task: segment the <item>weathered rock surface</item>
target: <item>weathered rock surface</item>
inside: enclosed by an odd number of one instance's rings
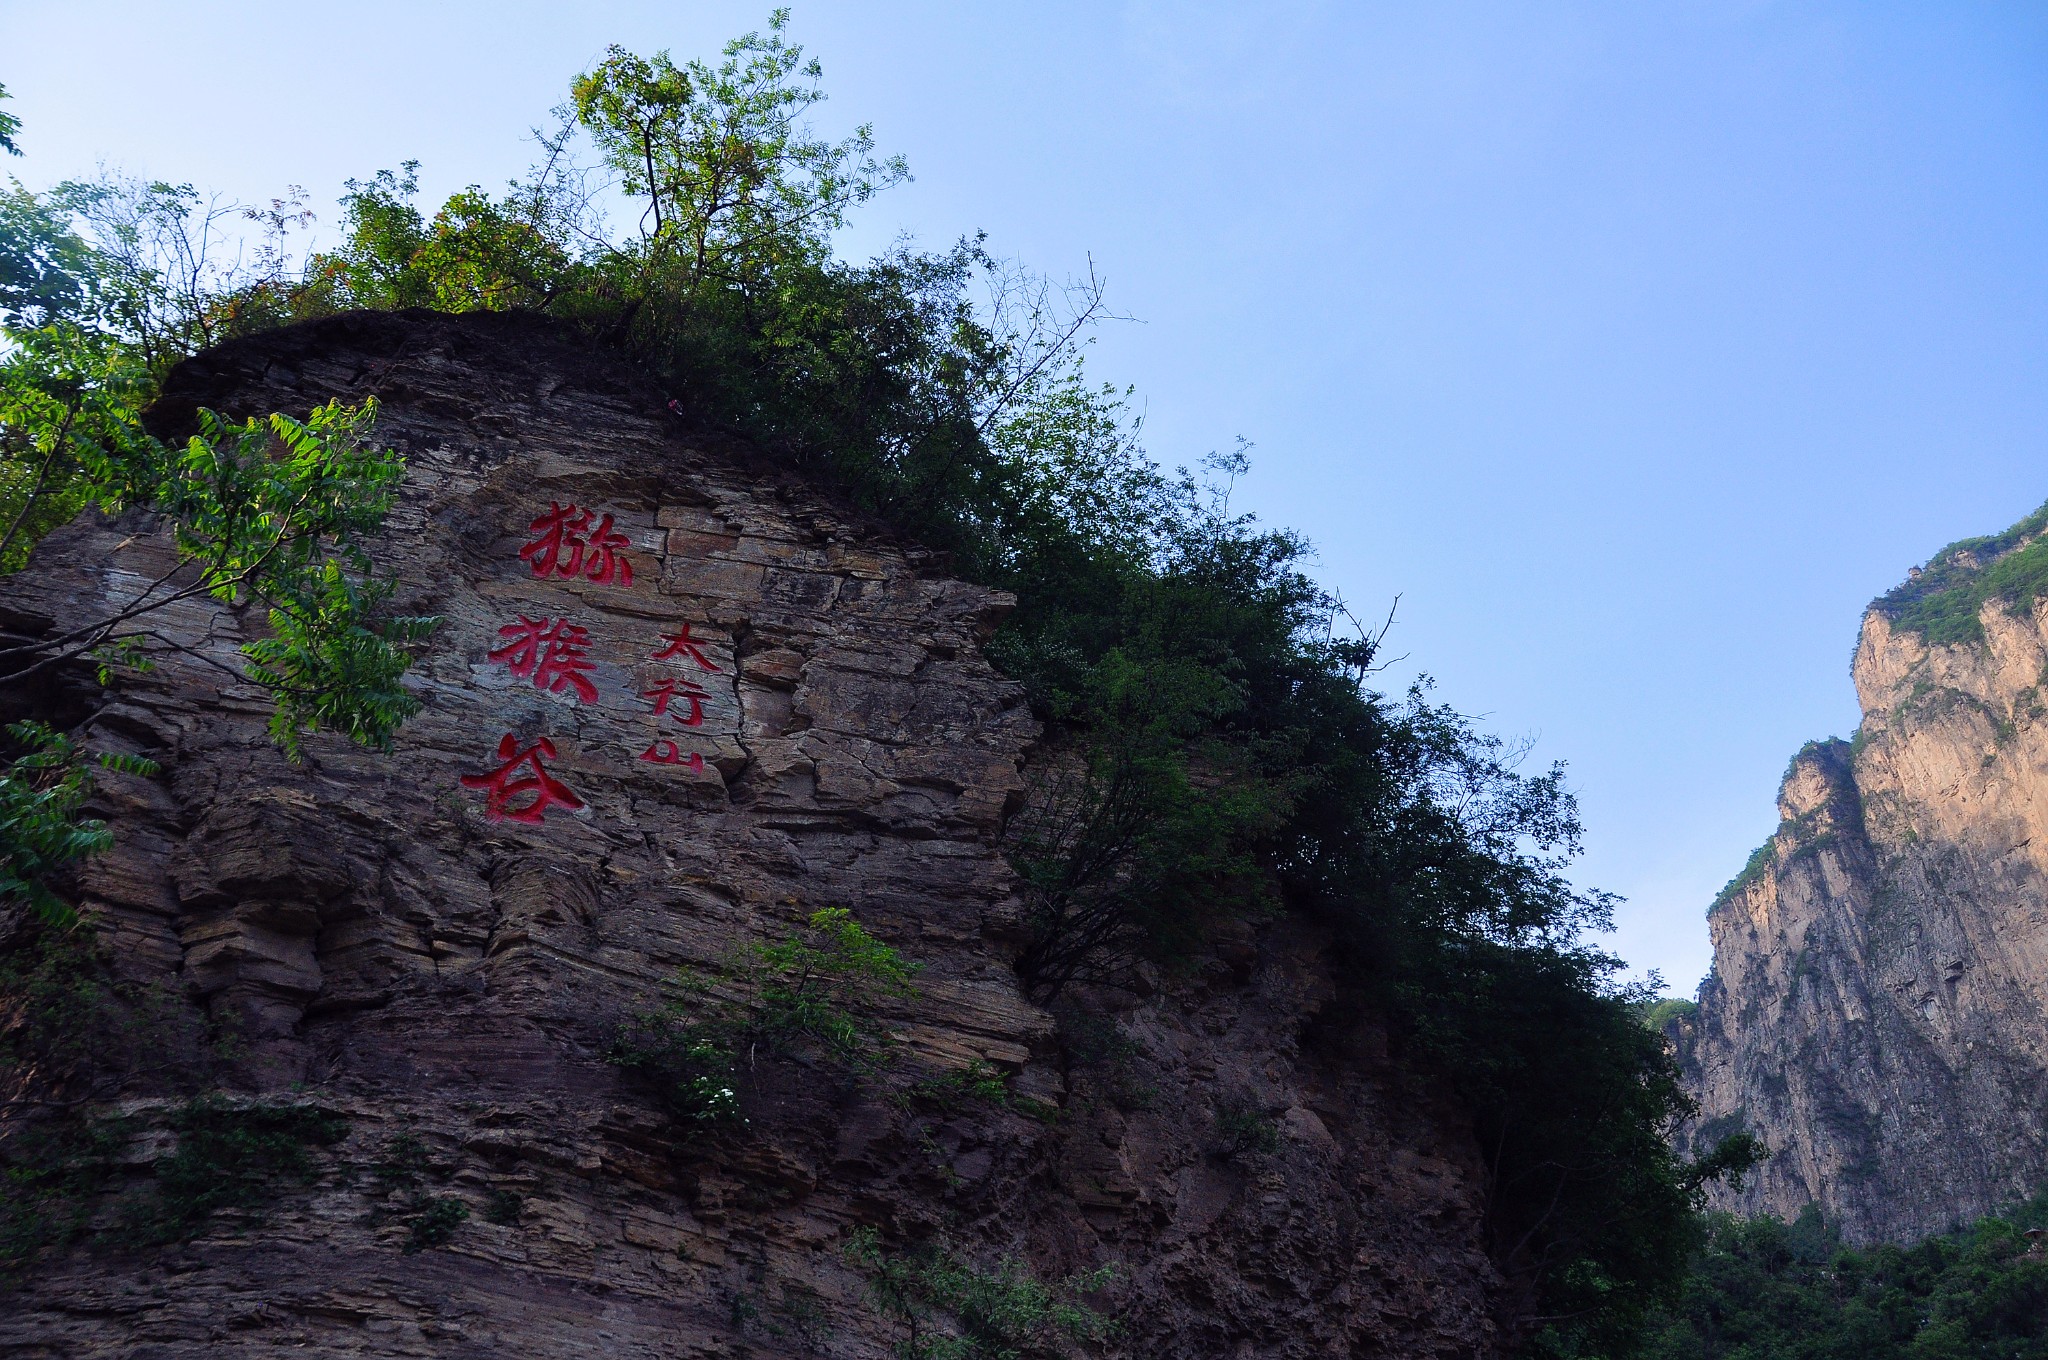
[[[1875,608],[1865,617],[1852,671],[1864,715],[1857,742],[1813,743],[1794,760],[1780,792],[1781,829],[1709,913],[1716,962],[1700,993],[1698,1015],[1673,1029],[1703,1113],[1689,1133],[1696,1142],[1745,1125],[1774,1153],[1743,1193],[1720,1193],[1722,1207],[1789,1215],[1817,1202],[1853,1242],[1914,1239],[2007,1205],[2048,1181],[2048,735],[2042,685],[2048,678],[2048,609],[2013,610],[1994,600],[1981,613],[1984,641],[1932,647]]]
[[[149,753],[163,774],[103,781],[117,848],[84,873],[83,900],[122,969],[241,1029],[241,1089],[344,1114],[350,1133],[259,1222],[222,1220],[186,1246],[138,1254],[104,1239],[45,1266],[0,1307],[4,1355],[885,1356],[899,1339],[840,1250],[861,1224],[903,1243],[941,1231],[985,1264],[1013,1255],[1048,1280],[1113,1261],[1120,1278],[1097,1300],[1122,1323],[1106,1353],[1155,1357],[1473,1356],[1493,1353],[1496,1278],[1483,1253],[1477,1157],[1457,1116],[1396,1092],[1371,1033],[1325,1039],[1313,1022],[1331,989],[1315,937],[1282,921],[1194,977],[1125,1003],[1077,1051],[1019,991],[1012,970],[1020,906],[997,836],[1028,775],[1038,725],[978,649],[1007,603],[862,528],[825,497],[682,425],[655,395],[529,319],[348,316],[226,346],[181,368],[155,418],[173,431],[201,404],[238,416],[378,394],[382,435],[411,468],[381,559],[398,575],[398,608],[445,619],[414,673],[424,708],[385,757],[321,736],[293,766],[266,740],[264,698],[221,671],[259,620],[193,600],[167,626],[195,652],[87,697],[99,745]],[[679,966],[706,969],[824,906],[843,906],[925,970],[887,1020],[902,1042],[888,1071],[859,1081],[790,1059],[761,1058],[746,1078],[744,1132],[692,1140],[602,1057],[609,1024],[653,1003]],[[127,597],[171,565],[168,543],[141,523],[86,520],[52,535],[7,589],[0,624],[15,632],[55,626]],[[368,1171],[401,1133],[425,1146],[439,1189],[474,1209],[445,1244],[405,1256]],[[912,1081],[981,1060],[1060,1113],[1052,1120],[986,1104],[944,1114],[889,1099]],[[618,554],[536,576],[533,522],[557,506],[611,518]],[[589,668],[520,676],[505,649],[521,619],[585,628]],[[1225,1157],[1213,1147],[1216,1111],[1243,1104],[1275,1118],[1277,1150]],[[575,800],[509,820],[535,800],[526,753],[545,737],[542,765]],[[490,1194],[524,1196],[518,1223],[486,1221]],[[501,739],[515,770],[493,796]]]

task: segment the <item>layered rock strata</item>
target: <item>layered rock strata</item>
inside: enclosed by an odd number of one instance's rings
[[[1908,1241],[2007,1206],[2048,1182],[2048,721],[2048,601],[2011,605],[1995,598],[1981,608],[1982,638],[1938,645],[1896,622],[1882,602],[1865,616],[1852,670],[1864,718],[1854,742],[1812,743],[1792,762],[1779,796],[1780,829],[1711,908],[1714,969],[1702,985],[1697,1015],[1672,1027],[1703,1113],[1687,1135],[1697,1145],[1741,1126],[1762,1137],[1773,1155],[1742,1192],[1720,1192],[1721,1207],[1789,1216],[1816,1202],[1853,1242]]]
[[[107,775],[100,795],[116,846],[84,871],[81,902],[121,971],[240,1034],[235,1096],[309,1104],[346,1119],[347,1135],[259,1218],[223,1214],[183,1246],[132,1253],[108,1233],[43,1266],[0,1306],[0,1353],[27,1355],[845,1356],[884,1357],[905,1339],[842,1249],[861,1227],[898,1246],[942,1238],[985,1267],[1007,1258],[1047,1281],[1112,1263],[1117,1277],[1093,1302],[1120,1322],[1104,1353],[1156,1356],[1490,1355],[1498,1280],[1483,1253],[1478,1160],[1457,1116],[1396,1093],[1372,1033],[1311,1040],[1331,986],[1317,938],[1286,921],[1245,937],[1197,974],[1058,1029],[1016,986],[1020,902],[998,836],[1031,772],[1039,731],[1019,692],[979,651],[1008,601],[957,580],[731,442],[692,431],[653,393],[532,319],[347,316],[225,346],[178,369],[152,419],[179,435],[200,405],[238,416],[379,396],[381,434],[410,466],[379,553],[403,611],[442,619],[411,679],[424,706],[387,757],[320,736],[293,765],[265,737],[266,696],[230,678],[259,618],[195,598],[163,625],[188,650],[99,694],[86,676],[9,703],[90,717],[93,742],[153,757],[160,776]],[[923,970],[884,1018],[897,1043],[879,1075],[756,1054],[740,1080],[745,1129],[707,1138],[678,1127],[604,1055],[613,1023],[659,1002],[680,968],[716,976],[737,947],[782,936],[818,907],[844,907]],[[52,535],[7,588],[0,624],[18,637],[106,611],[171,568],[171,544],[146,522],[85,519]],[[403,1138],[470,1215],[415,1255],[380,1199],[374,1167]],[[909,1084],[980,1064],[1006,1079],[1008,1103],[906,1101]],[[1255,1109],[1279,1134],[1270,1151],[1218,1148],[1218,1111]]]

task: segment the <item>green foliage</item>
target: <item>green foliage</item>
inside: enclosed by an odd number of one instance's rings
[[[1962,540],[1941,550],[1917,576],[1884,595],[1875,603],[1897,629],[1919,634],[1931,645],[1950,645],[1983,641],[1981,614],[1985,604],[1996,601],[2015,611],[2029,608],[2048,591],[2048,504],[2000,534]]]
[[[0,110],[0,149],[12,155],[18,156],[22,154],[15,139],[21,127],[19,118]],[[0,85],[0,102],[9,98],[4,85]]]
[[[1647,1001],[1638,1011],[1640,1022],[1648,1029],[1661,1034],[1673,1020],[1689,1019],[1697,1014],[1698,1006],[1695,1001],[1678,996]]]
[[[132,1125],[125,1120],[78,1117],[40,1124],[12,1133],[0,1146],[0,1293],[7,1291],[43,1255],[65,1249],[90,1234],[93,1205],[118,1168],[117,1158],[129,1140]]]
[[[446,1243],[470,1213],[467,1203],[458,1197],[432,1194],[426,1187],[429,1180],[440,1179],[425,1142],[415,1134],[399,1133],[386,1142],[378,1160],[370,1168],[376,1192],[386,1198],[390,1206],[372,1215],[372,1222],[396,1220],[407,1228],[401,1251],[408,1255]],[[486,1213],[491,1222],[517,1222],[520,1205],[518,1196],[510,1196],[510,1205],[494,1194]]]
[[[651,1086],[671,1116],[690,1125],[713,1126],[740,1121],[738,1055],[764,1047],[775,1054],[805,1047],[855,1072],[869,1071],[880,1064],[888,1042],[872,1014],[888,998],[914,995],[910,982],[917,969],[892,948],[875,939],[842,907],[814,910],[802,927],[782,940],[751,945],[735,956],[723,995],[695,975],[681,975],[677,986],[687,999],[631,1015],[611,1031],[605,1061],[634,1073]]]
[[[1015,1092],[1008,1076],[984,1060],[976,1059],[966,1065],[921,1078],[892,1097],[892,1102],[906,1109],[926,1109],[948,1117],[981,1106],[1013,1111],[1044,1122],[1056,1122],[1060,1112],[1057,1106]]]
[[[341,1118],[310,1107],[233,1103],[217,1095],[190,1100],[171,1111],[167,1123],[176,1136],[176,1150],[155,1160],[149,1186],[122,1198],[104,1230],[107,1239],[127,1248],[157,1246],[190,1240],[224,1210],[255,1216],[292,1185],[310,1182],[317,1170],[310,1148],[336,1143],[346,1130]],[[11,1129],[0,1147],[0,1286],[12,1283],[42,1255],[95,1235],[94,1216],[120,1168],[120,1156],[142,1129],[141,1116],[103,1117],[66,1110],[60,1117]]]
[[[1772,836],[1751,852],[1741,870],[1717,893],[1710,910],[1732,900],[1760,881],[1775,862],[1777,831]]]
[[[1003,1074],[983,1060],[977,1059],[970,1064],[920,1079],[900,1093],[899,1103],[927,1107],[945,1115],[957,1114],[979,1105],[1007,1108],[1012,1104],[1013,1094]]]
[[[314,256],[287,298],[292,315],[301,317],[360,307],[389,309],[418,306],[452,312],[546,306],[576,270],[569,244],[581,221],[550,222],[556,200],[520,189],[500,204],[474,185],[451,197],[430,220],[415,206],[418,162],[405,162],[400,172],[380,171],[366,181],[349,180],[342,202],[345,237],[337,251]]]
[[[457,1227],[469,1217],[469,1208],[462,1199],[450,1196],[423,1196],[415,1201],[407,1218],[408,1234],[403,1250],[405,1254],[415,1254],[422,1250],[444,1244],[452,1238]]]
[[[96,283],[90,248],[69,226],[62,207],[12,183],[0,193],[0,324],[16,329],[35,331],[57,318],[80,311]]]
[[[1266,1110],[1242,1100],[1226,1100],[1217,1106],[1217,1118],[1208,1140],[1211,1149],[1221,1157],[1242,1157],[1248,1153],[1275,1153],[1280,1150],[1280,1125]]]
[[[1143,1080],[1138,1061],[1144,1051],[1112,1018],[1093,1014],[1069,1001],[1053,1008],[1059,1036],[1071,1066],[1070,1078],[1081,1076],[1075,1093],[1084,1099],[1099,1095],[1121,1110],[1151,1109],[1158,1092]]]
[[[816,87],[823,71],[782,39],[789,11],[774,12],[767,35],[751,34],[727,44],[717,67],[693,60],[678,68],[665,51],[648,60],[613,46],[598,67],[572,82],[573,109],[627,195],[646,202],[639,226],[642,279],[662,278],[670,265],[681,266],[683,288],[711,280],[742,281],[755,271],[757,261],[775,251],[811,249],[842,224],[844,210],[907,175],[901,160],[875,161],[871,129],[864,125],[842,142],[830,143],[811,136],[802,116],[825,97]]]
[[[1111,1265],[1049,1285],[1037,1279],[1016,1259],[1007,1258],[988,1271],[959,1256],[944,1243],[929,1243],[903,1253],[886,1250],[874,1229],[862,1229],[851,1236],[845,1249],[848,1260],[869,1277],[870,1302],[905,1333],[893,1351],[902,1360],[1009,1360],[1069,1354],[1071,1343],[1100,1340],[1111,1332],[1110,1321],[1080,1300],[1112,1284],[1116,1271]]]
[[[1215,1112],[1209,1143],[1212,1154],[1224,1158],[1237,1158],[1252,1154],[1270,1154],[1278,1150],[1281,1140],[1277,1122],[1270,1113],[1252,1101],[1232,1099],[1219,1102]]]
[[[918,969],[867,932],[844,908],[827,908],[812,912],[803,929],[778,942],[752,946],[745,955],[742,976],[748,992],[749,1029],[778,1045],[806,1037],[821,1042],[836,1058],[855,1065],[872,1061],[880,1036],[869,1015],[882,999],[913,995],[910,980]]]
[[[702,1018],[691,1009],[674,1003],[658,1009],[636,1013],[617,1025],[607,1038],[604,1060],[634,1075],[650,1088],[669,1116],[687,1125],[710,1127],[742,1121],[736,1069],[738,1060],[731,1028],[722,1014]]]
[[[257,1211],[270,1202],[286,1183],[312,1181],[316,1170],[309,1148],[337,1143],[347,1129],[342,1118],[314,1107],[232,1103],[216,1095],[190,1101],[174,1113],[169,1124],[177,1135],[176,1151],[156,1161],[154,1193],[130,1211],[126,1231],[133,1234],[132,1240],[149,1245],[186,1240],[198,1232],[221,1210]]]
[[[1681,1297],[1658,1314],[1635,1356],[1640,1360],[1953,1360],[1989,1356],[2031,1360],[2048,1356],[2048,1255],[2021,1234],[2048,1221],[2048,1202],[2039,1197],[2007,1215],[1982,1219],[1966,1230],[1904,1247],[1845,1248],[1812,1205],[1790,1225],[1774,1218],[1713,1215]]]
[[[383,616],[388,588],[373,582],[366,540],[380,527],[405,468],[398,455],[371,442],[375,405],[322,407],[303,421],[281,415],[236,426],[201,411],[199,432],[179,449],[144,432],[138,414],[173,361],[229,335],[285,317],[282,237],[306,216],[290,201],[253,214],[203,201],[189,186],[102,179],[35,195],[15,185],[0,195],[0,571],[19,570],[37,538],[84,507],[150,510],[175,531],[183,570],[167,573],[103,617],[67,621],[61,632],[0,647],[0,673],[13,683],[89,658],[98,661],[103,682],[117,666],[147,667],[155,656],[182,650],[210,666],[222,663],[169,637],[155,625],[166,609],[198,596],[266,608],[271,634],[247,646],[242,678],[267,688],[276,700],[272,734],[295,757],[302,733],[328,728],[380,749],[417,705],[398,682],[431,621]],[[250,267],[221,264],[215,240],[224,218],[250,216],[272,228]]]
[[[232,1055],[232,1035],[209,1034],[181,995],[169,986],[143,986],[114,979],[103,947],[86,923],[62,924],[36,919],[0,949],[0,1097],[15,1115],[27,1120],[37,1110],[77,1110],[126,1088],[183,1089],[203,1080],[219,1060]],[[0,1140],[26,1125],[16,1121],[0,1127]]]
[[[60,869],[108,848],[112,840],[104,822],[79,815],[92,792],[92,765],[146,776],[156,773],[154,764],[136,757],[110,754],[90,758],[68,737],[39,722],[25,721],[7,726],[5,735],[22,750],[0,770],[0,905],[21,899],[48,924],[69,924],[76,914],[46,886],[45,880]]]
[[[515,1226],[521,1221],[524,1210],[524,1198],[518,1192],[494,1190],[487,1195],[483,1217],[487,1222],[502,1226]]]

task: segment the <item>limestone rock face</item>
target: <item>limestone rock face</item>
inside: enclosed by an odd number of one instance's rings
[[[1395,1092],[1372,1033],[1327,1040],[1312,1021],[1332,991],[1317,938],[1278,922],[1207,969],[1061,1034],[1014,980],[1021,910],[1000,829],[1030,777],[1039,731],[1018,689],[981,658],[1008,600],[958,581],[732,442],[691,430],[653,393],[535,320],[350,315],[228,345],[180,368],[152,419],[175,435],[201,404],[235,417],[379,395],[382,438],[408,457],[409,474],[380,551],[402,611],[442,618],[412,677],[425,707],[385,756],[322,735],[294,766],[265,737],[265,697],[235,680],[236,649],[262,621],[201,599],[181,604],[163,628],[189,649],[146,674],[9,699],[92,717],[95,743],[156,758],[160,777],[106,776],[101,797],[117,847],[85,869],[80,893],[121,971],[238,1030],[242,1095],[314,1104],[348,1121],[312,1183],[169,1250],[130,1252],[108,1235],[47,1263],[0,1305],[0,1351],[53,1356],[313,1353],[379,1356],[888,1356],[903,1338],[842,1249],[861,1226],[899,1245],[942,1236],[985,1267],[1011,1257],[1045,1280],[1114,1262],[1118,1276],[1096,1301],[1122,1323],[1103,1353],[1152,1356],[1490,1355],[1499,1282],[1484,1255],[1478,1158],[1458,1114]],[[889,1003],[894,1059],[866,1077],[794,1056],[752,1055],[741,1080],[745,1128],[706,1138],[680,1127],[603,1055],[619,1018],[656,1005],[680,967],[714,975],[739,946],[781,936],[819,907],[842,907],[921,967],[914,996]],[[169,543],[147,523],[87,518],[49,537],[0,600],[0,627],[16,635],[61,627],[132,596],[173,565]],[[407,1255],[373,1170],[396,1138],[423,1149],[435,1192],[472,1210],[443,1242]],[[906,1101],[909,1084],[980,1062],[1010,1081],[1010,1104]],[[1218,1151],[1218,1110],[1262,1110],[1279,1134],[1273,1151]],[[486,1212],[513,1193],[524,1199],[514,1222]]]
[[[1703,1112],[1688,1134],[1695,1143],[1745,1125],[1774,1152],[1745,1192],[1720,1194],[1722,1207],[1789,1215],[1816,1201],[1853,1241],[1909,1240],[1992,1211],[2036,1190],[2048,1176],[2048,734],[2042,685],[2048,678],[2048,610],[2013,610],[1994,600],[1982,610],[1983,641],[1932,647],[1873,608],[1864,620],[1853,672],[1864,717],[1857,741],[1812,744],[1793,761],[1780,794],[1781,829],[1709,913],[1716,959],[1695,1016],[1672,1030]]]

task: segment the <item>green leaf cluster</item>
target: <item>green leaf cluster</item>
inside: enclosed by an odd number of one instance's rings
[[[388,750],[393,733],[420,705],[399,683],[411,663],[406,647],[425,639],[435,619],[382,616],[390,588],[371,579],[367,536],[380,526],[404,474],[403,459],[369,440],[377,409],[373,399],[353,408],[335,402],[314,410],[304,423],[279,414],[235,426],[202,409],[199,432],[168,460],[165,478],[149,502],[173,519],[180,549],[197,574],[195,585],[231,607],[257,601],[267,605],[271,635],[244,646],[247,676],[277,698],[269,730],[290,757],[297,759],[303,732],[330,729],[366,746]]]
[[[22,899],[49,923],[66,923],[75,917],[70,907],[50,891],[45,880],[61,868],[107,848],[112,840],[104,822],[79,815],[93,789],[90,768],[85,754],[67,736],[39,723],[27,721],[8,726],[7,735],[26,750],[11,759],[0,776],[0,903]]]
[[[215,1094],[190,1101],[174,1113],[169,1124],[178,1137],[175,1150],[156,1161],[153,1194],[129,1209],[128,1228],[133,1240],[150,1245],[189,1239],[222,1209],[255,1212],[271,1201],[284,1184],[309,1182],[317,1170],[309,1149],[338,1142],[348,1127],[339,1116],[310,1106],[237,1103]]]
[[[806,1047],[855,1073],[873,1070],[881,1062],[889,1043],[875,1018],[876,1008],[888,999],[912,996],[916,966],[875,938],[842,907],[813,911],[802,927],[780,940],[750,945],[735,955],[721,987],[689,972],[677,978],[683,999],[631,1015],[614,1027],[606,1045],[605,1060],[647,1081],[671,1116],[687,1124],[713,1126],[741,1120],[739,1057],[763,1047],[775,1054]]]
[[[171,1110],[167,1124],[177,1139],[173,1151],[154,1160],[152,1181],[132,1194],[118,1194],[123,1155],[141,1129],[140,1117],[77,1115],[14,1127],[0,1146],[0,1288],[12,1284],[43,1255],[94,1237],[114,1238],[126,1247],[167,1245],[196,1237],[223,1211],[256,1216],[292,1185],[310,1182],[318,1171],[310,1149],[338,1142],[347,1129],[340,1117],[310,1107],[234,1102],[216,1094],[189,1100]]]
[[[406,1131],[389,1138],[371,1169],[374,1192],[385,1197],[389,1206],[373,1213],[372,1222],[395,1220],[407,1229],[401,1249],[406,1256],[447,1243],[470,1214],[467,1202],[457,1196],[433,1194],[426,1182],[447,1179],[447,1168],[435,1166],[426,1143],[417,1135]],[[487,1200],[486,1216],[494,1223],[516,1223],[520,1214],[520,1196],[496,1191]]]
[[[12,155],[19,156],[21,152],[15,138],[21,126],[19,118],[0,110],[0,149]],[[4,85],[0,85],[0,102],[9,98]]]
[[[208,595],[233,609],[259,604],[266,612],[270,634],[245,647],[245,665],[227,672],[269,690],[277,701],[271,732],[294,758],[304,733],[325,728],[380,748],[417,706],[399,682],[430,621],[386,616],[389,587],[374,581],[368,547],[404,474],[403,460],[373,440],[374,404],[325,406],[301,420],[280,414],[236,425],[201,411],[198,432],[179,448],[144,431],[139,415],[173,362],[224,338],[287,318],[296,293],[284,283],[286,233],[310,220],[296,197],[253,211],[204,199],[189,186],[102,177],[35,194],[12,182],[0,194],[0,572],[19,570],[39,537],[86,507],[149,513],[175,532],[179,565],[100,617],[63,620],[55,633],[0,645],[0,679],[18,686],[43,672],[93,659],[105,684],[119,668],[145,668],[169,652],[184,651],[203,664],[223,664],[156,626],[166,609]],[[254,249],[227,253],[220,238],[228,219],[255,221],[266,233]]]
[[[112,840],[104,821],[80,815],[93,790],[92,770],[97,767],[148,777],[158,772],[152,761],[114,752],[89,756],[71,738],[38,721],[26,720],[7,726],[6,735],[19,750],[0,771],[0,904],[22,900],[49,925],[69,925],[76,917],[72,909],[46,886],[50,875],[108,847]]]
[[[1905,1246],[1845,1247],[1812,1205],[1790,1224],[1771,1217],[1713,1216],[1680,1297],[1658,1312],[1640,1347],[1628,1353],[1640,1360],[1971,1360],[1988,1356],[2024,1360],[2048,1357],[2048,1254],[2023,1235],[2048,1220],[2048,1198],[2039,1197],[2007,1214],[1981,1219],[1967,1229]]]
[[[872,1228],[852,1233],[844,1249],[847,1260],[869,1277],[869,1301],[903,1331],[893,1353],[902,1360],[1014,1360],[1069,1354],[1069,1343],[1101,1340],[1113,1331],[1111,1321],[1081,1300],[1113,1284],[1117,1273],[1113,1265],[1048,1284],[1033,1276],[1022,1262],[1006,1256],[991,1270],[976,1265],[942,1241],[922,1244],[906,1251],[890,1251]]]
[[[0,1295],[15,1286],[38,1259],[88,1237],[92,1230],[92,1213],[99,1196],[119,1170],[118,1159],[133,1133],[128,1120],[102,1118],[41,1124],[13,1134],[0,1147]]]

